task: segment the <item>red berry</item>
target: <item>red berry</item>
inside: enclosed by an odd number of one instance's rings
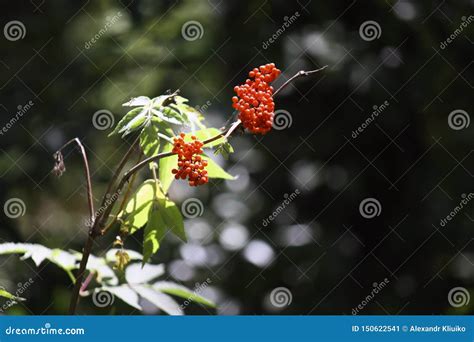
[[[189,184],[191,186],[195,186],[204,184],[208,182],[207,171],[203,168],[208,165],[206,160],[202,160],[201,154],[203,153],[202,149],[203,143],[194,136],[191,136],[192,142],[184,142],[185,134],[181,133],[178,137],[174,139],[174,146],[172,152],[178,155],[177,169],[173,169],[172,172],[175,176],[175,179],[184,179],[188,178]]]

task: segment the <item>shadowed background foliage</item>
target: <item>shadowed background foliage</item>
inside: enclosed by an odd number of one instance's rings
[[[472,126],[466,123],[472,113],[473,47],[472,1],[441,2],[425,1],[333,1],[164,1],[138,0],[130,1],[16,1],[2,2],[2,27],[14,19],[23,22],[27,35],[16,42],[0,37],[1,126],[8,124],[19,108],[32,101],[33,105],[18,121],[0,135],[0,201],[2,205],[10,198],[21,198],[27,207],[24,216],[14,219],[0,215],[2,241],[39,243],[54,248],[80,250],[88,234],[83,224],[88,212],[80,157],[73,148],[65,155],[67,171],[59,180],[50,174],[53,164],[52,153],[67,140],[78,135],[88,150],[97,202],[117,162],[130,143],[93,127],[93,113],[105,109],[113,112],[116,123],[126,110],[120,105],[136,95],[156,96],[176,88],[204,113],[209,124],[219,128],[229,119],[234,85],[242,83],[251,67],[274,61],[283,72],[277,86],[300,69],[311,70],[327,64],[328,68],[319,74],[296,81],[276,99],[277,108],[290,112],[291,126],[262,136],[241,135],[231,139],[236,152],[228,161],[218,159],[238,180],[217,182],[192,190],[183,182],[174,183],[169,195],[179,202],[196,197],[204,203],[203,216],[187,220],[188,244],[168,238],[152,261],[167,264],[167,277],[190,287],[209,279],[210,285],[203,294],[218,301],[218,310],[207,310],[192,304],[185,312],[193,314],[349,314],[365,300],[361,314],[460,314],[472,312],[471,303],[456,308],[448,303],[448,292],[457,286],[472,290],[474,272],[472,204],[464,205],[446,225],[441,223],[473,189]],[[27,300],[8,309],[9,314],[65,314],[71,289],[69,278],[52,264],[45,263],[39,268],[14,256],[0,258],[0,285],[13,292],[31,277],[35,282],[23,295]],[[292,302],[280,308],[270,303],[270,292],[279,286],[291,290]],[[370,219],[361,214],[359,204],[369,197],[381,203],[376,216]],[[192,19],[203,27],[195,40],[184,39],[182,27]],[[99,309],[83,298],[79,313],[109,314],[111,308]],[[97,256],[110,248],[115,234],[110,234],[93,247]],[[377,22],[375,37],[367,37],[358,30],[367,21]],[[464,120],[459,130],[447,116],[456,109]],[[140,236],[127,240],[126,247],[141,250]],[[388,283],[374,298],[366,301],[375,284]],[[113,313],[136,313],[118,301]],[[289,195],[295,198],[281,213],[277,208]],[[279,213],[270,223],[264,222],[276,209]]]

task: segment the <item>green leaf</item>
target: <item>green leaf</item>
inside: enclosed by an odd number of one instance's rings
[[[177,167],[178,159],[177,154],[166,158],[162,158],[159,162],[159,176],[162,189],[166,193],[171,185],[171,184],[175,178],[171,170]],[[173,145],[170,143],[166,143],[163,148],[162,152],[169,152],[173,149]]]
[[[133,196],[128,202],[124,210],[119,213],[119,217],[122,221],[123,226],[132,234],[145,225],[148,220],[148,214],[158,191],[155,180],[147,180],[139,187]]]
[[[187,300],[191,300],[209,307],[215,308],[217,304],[203,297],[196,293],[198,291],[193,291],[181,285],[171,282],[165,281],[161,281],[157,282],[153,285],[153,288],[162,292],[183,298]]]
[[[137,130],[142,127],[145,122],[147,118],[147,114],[146,110],[143,110],[138,114],[131,120],[118,131],[119,134],[123,132],[122,137],[123,137]]]
[[[133,250],[127,249],[120,249],[114,248],[112,249],[111,249],[106,253],[105,260],[110,263],[114,263],[116,260],[116,255],[117,251],[121,251],[126,252],[129,256],[131,261],[132,260],[140,260],[144,257],[139,253]]]
[[[142,150],[146,157],[151,157],[159,153],[160,141],[158,137],[158,130],[156,126],[151,122],[147,126],[143,128],[142,132],[140,134],[140,146]]]
[[[12,294],[1,288],[0,289],[0,297],[3,297],[11,300],[18,301],[24,301],[27,299],[19,297],[18,297]]]
[[[183,312],[179,305],[175,302],[173,298],[161,292],[154,290],[151,286],[141,285],[136,285],[132,287],[139,295],[147,300],[158,308],[170,315],[183,315]]]
[[[133,98],[131,100],[121,105],[123,106],[127,106],[131,107],[136,106],[145,106],[149,104],[151,100],[149,97],[145,96],[141,96]]]
[[[219,154],[223,156],[226,160],[229,159],[229,155],[235,152],[234,151],[234,150],[230,143],[226,142],[224,142],[216,147],[214,151],[214,155],[218,155]]]
[[[130,284],[142,284],[147,283],[161,276],[165,273],[165,269],[163,264],[154,265],[152,264],[146,264],[142,266],[140,263],[134,263],[127,267],[125,271],[125,275],[126,281]]]
[[[181,212],[178,208],[176,204],[168,198],[164,198],[159,200],[160,207],[159,209],[164,222],[165,222],[167,228],[171,230],[174,234],[185,242],[187,241],[186,233],[185,232],[183,218]]]
[[[166,234],[166,225],[162,217],[160,210],[158,201],[154,201],[150,209],[149,214],[148,221],[144,231],[143,254],[143,258],[142,265],[149,261],[151,256],[157,252],[160,246],[160,243]]]
[[[152,109],[151,112],[157,117],[164,121],[174,124],[178,125],[182,125],[184,122],[183,118],[178,115],[180,114],[175,111],[169,110],[169,107],[164,106],[166,107],[161,107],[158,109]],[[177,114],[177,115],[172,114],[173,112]]]
[[[236,178],[228,173],[223,169],[215,162],[210,158],[206,156],[202,156],[203,160],[207,160],[208,161],[208,165],[206,169],[207,169],[209,178],[217,178],[224,179],[233,180]]]
[[[76,259],[74,255],[59,249],[51,249],[38,244],[20,243],[5,243],[0,245],[0,254],[24,254],[23,259],[31,258],[37,267],[45,260],[49,260],[61,268],[68,271],[74,269],[76,265]]]
[[[197,140],[204,141],[208,139],[216,136],[222,133],[219,129],[215,128],[208,128],[206,129],[198,130],[187,135],[185,139],[186,142],[190,142],[192,141],[191,136],[196,136]],[[205,147],[211,147],[222,144],[223,143],[227,140],[223,137],[220,138],[206,145]]]
[[[109,137],[122,131],[126,125],[130,123],[130,121],[143,112],[143,108],[142,107],[133,109],[126,114],[125,115],[117,124],[115,128],[109,135]]]

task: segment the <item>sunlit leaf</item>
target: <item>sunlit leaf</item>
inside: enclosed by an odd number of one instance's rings
[[[128,283],[133,284],[143,284],[153,280],[163,275],[165,271],[164,265],[162,264],[154,265],[150,264],[146,264],[142,266],[140,263],[134,263],[126,268],[125,273],[125,277]]]
[[[151,122],[144,128],[140,134],[140,146],[143,152],[147,157],[151,157],[159,153],[160,141],[158,137],[158,131],[156,126]]]
[[[126,125],[130,123],[130,121],[137,117],[137,116],[143,112],[143,108],[141,107],[133,109],[126,114],[117,124],[115,128],[109,135],[109,137],[122,131]]]
[[[215,308],[215,303],[196,293],[182,285],[171,282],[165,281],[160,281],[153,284],[153,288],[162,292],[183,298],[190,301],[194,301],[209,307]]]
[[[173,298],[159,291],[154,290],[151,286],[143,285],[134,285],[133,288],[140,296],[147,300],[158,308],[170,315],[183,315],[183,312],[180,307]]]
[[[131,106],[129,107],[136,106],[145,106],[149,104],[151,100],[149,97],[145,96],[141,96],[133,98],[131,100],[121,105],[124,106]]]
[[[158,201],[154,201],[150,209],[148,220],[144,233],[143,252],[143,264],[147,263],[151,256],[157,252],[160,246],[160,243],[166,233],[166,224],[163,220]]]
[[[153,180],[147,180],[140,186],[132,197],[131,197],[123,211],[119,213],[119,217],[122,221],[122,225],[132,234],[145,225],[148,220],[148,214],[157,192],[156,182]]]
[[[16,301],[24,301],[27,299],[19,297],[18,297],[12,294],[1,288],[0,289],[0,297],[1,297]]]
[[[159,177],[161,185],[163,191],[167,192],[171,184],[175,178],[171,170],[177,167],[178,158],[177,155],[174,155],[166,158],[162,158],[159,162]],[[173,144],[167,143],[164,147],[162,152],[170,152],[173,148]]]
[[[236,178],[228,173],[223,169],[214,161],[210,158],[203,155],[203,159],[208,161],[208,165],[206,169],[207,169],[209,178],[216,178],[232,180]]]

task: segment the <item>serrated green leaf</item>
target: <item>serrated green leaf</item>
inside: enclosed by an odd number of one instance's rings
[[[171,170],[177,167],[178,157],[175,155],[169,157],[163,158],[159,161],[159,175],[161,186],[164,192],[167,192],[172,183],[175,178]],[[164,145],[162,152],[170,152],[173,148],[173,146],[170,142]]]
[[[130,123],[130,121],[143,112],[144,109],[141,107],[130,110],[127,114],[124,115],[124,116],[117,124],[114,130],[108,135],[109,137],[122,131],[125,126]]]
[[[189,301],[194,301],[209,307],[215,308],[216,304],[210,300],[209,300],[184,286],[172,282],[164,281],[160,281],[153,284],[153,288],[157,290],[165,293],[183,298]]]
[[[202,156],[203,160],[207,160],[209,165],[205,168],[208,172],[208,177],[211,178],[217,178],[224,179],[233,180],[236,178],[228,173],[223,169],[215,162],[210,158],[206,156]]]
[[[144,233],[143,252],[143,257],[142,266],[149,260],[151,256],[157,252],[160,246],[160,243],[166,234],[166,224],[163,219],[161,214],[159,205],[158,201],[154,201],[150,209],[148,220]]]
[[[146,157],[151,157],[159,153],[160,141],[158,134],[158,130],[156,126],[151,121],[147,126],[143,128],[142,132],[140,134],[140,146],[142,150]]]
[[[132,234],[145,225],[148,220],[148,214],[158,190],[154,180],[147,180],[140,186],[132,197],[128,202],[124,210],[119,213],[119,217],[122,221],[122,225]]]

